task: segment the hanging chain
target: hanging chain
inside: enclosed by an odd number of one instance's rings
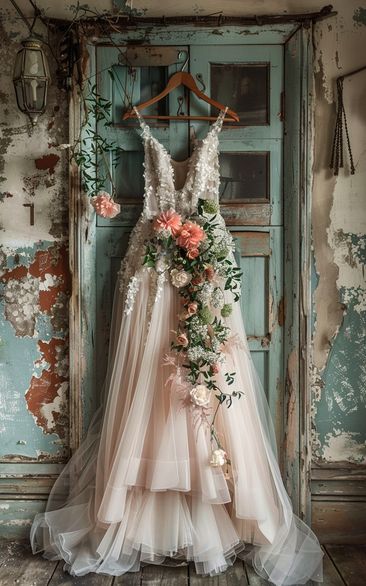
[[[336,121],[333,142],[330,166],[334,171],[334,175],[338,175],[340,167],[342,169],[344,165],[343,146],[343,127],[345,131],[347,147],[350,163],[350,174],[354,175],[355,170],[349,135],[346,115],[343,98],[343,78],[339,78],[337,81],[337,108]]]

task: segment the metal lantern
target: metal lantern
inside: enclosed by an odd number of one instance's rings
[[[38,116],[45,111],[47,100],[47,91],[50,78],[46,56],[43,52],[41,42],[36,38],[30,37],[21,43],[23,46],[17,54],[15,62],[13,79],[18,107],[23,112],[29,116],[33,125],[37,124]]]

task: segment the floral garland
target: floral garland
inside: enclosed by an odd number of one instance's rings
[[[224,291],[231,291],[235,303],[240,299],[240,282],[242,273],[229,258],[233,248],[233,240],[228,230],[217,222],[218,204],[213,200],[198,199],[197,214],[184,218],[173,209],[160,213],[153,222],[153,237],[145,243],[143,264],[156,270],[158,274],[167,273],[173,286],[177,288],[183,303],[183,311],[179,316],[178,327],[171,345],[172,350],[180,353],[183,359],[183,367],[187,370],[186,379],[191,384],[190,397],[191,402],[204,411],[209,405],[212,393],[216,396],[218,403],[210,425],[211,440],[216,443],[217,449],[213,450],[210,465],[219,466],[230,462],[220,443],[214,424],[218,409],[224,403],[230,408],[233,398],[242,396],[242,391],[223,392],[217,384],[216,376],[222,369],[225,360],[223,351],[230,336],[230,330],[221,319],[228,317],[232,311],[232,305],[224,302]],[[235,378],[235,372],[225,372],[223,375],[228,385],[233,385]]]

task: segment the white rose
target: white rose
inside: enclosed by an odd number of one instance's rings
[[[210,465],[216,467],[221,466],[225,464],[227,460],[226,456],[226,452],[222,449],[217,449],[212,452],[211,456]]]
[[[191,281],[192,275],[183,270],[173,269],[170,272],[171,281],[174,287],[180,288],[185,286]]]
[[[205,406],[209,404],[211,396],[212,391],[205,386],[206,385],[199,384],[190,391],[190,394],[192,402],[196,404],[198,406]]]

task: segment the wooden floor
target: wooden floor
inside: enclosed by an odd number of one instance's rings
[[[197,576],[192,566],[169,567],[165,566],[146,566],[141,572],[128,574],[119,577],[91,574],[78,578],[72,577],[63,571],[63,561],[53,562],[44,559],[40,554],[33,555],[27,542],[2,541],[0,545],[0,586],[16,585],[23,586],[70,586],[76,584],[80,586],[212,586],[264,586],[270,584],[257,576],[251,568],[238,561],[224,574],[213,578]],[[366,586],[366,546],[352,546],[330,545],[324,547],[324,579],[323,586]]]

